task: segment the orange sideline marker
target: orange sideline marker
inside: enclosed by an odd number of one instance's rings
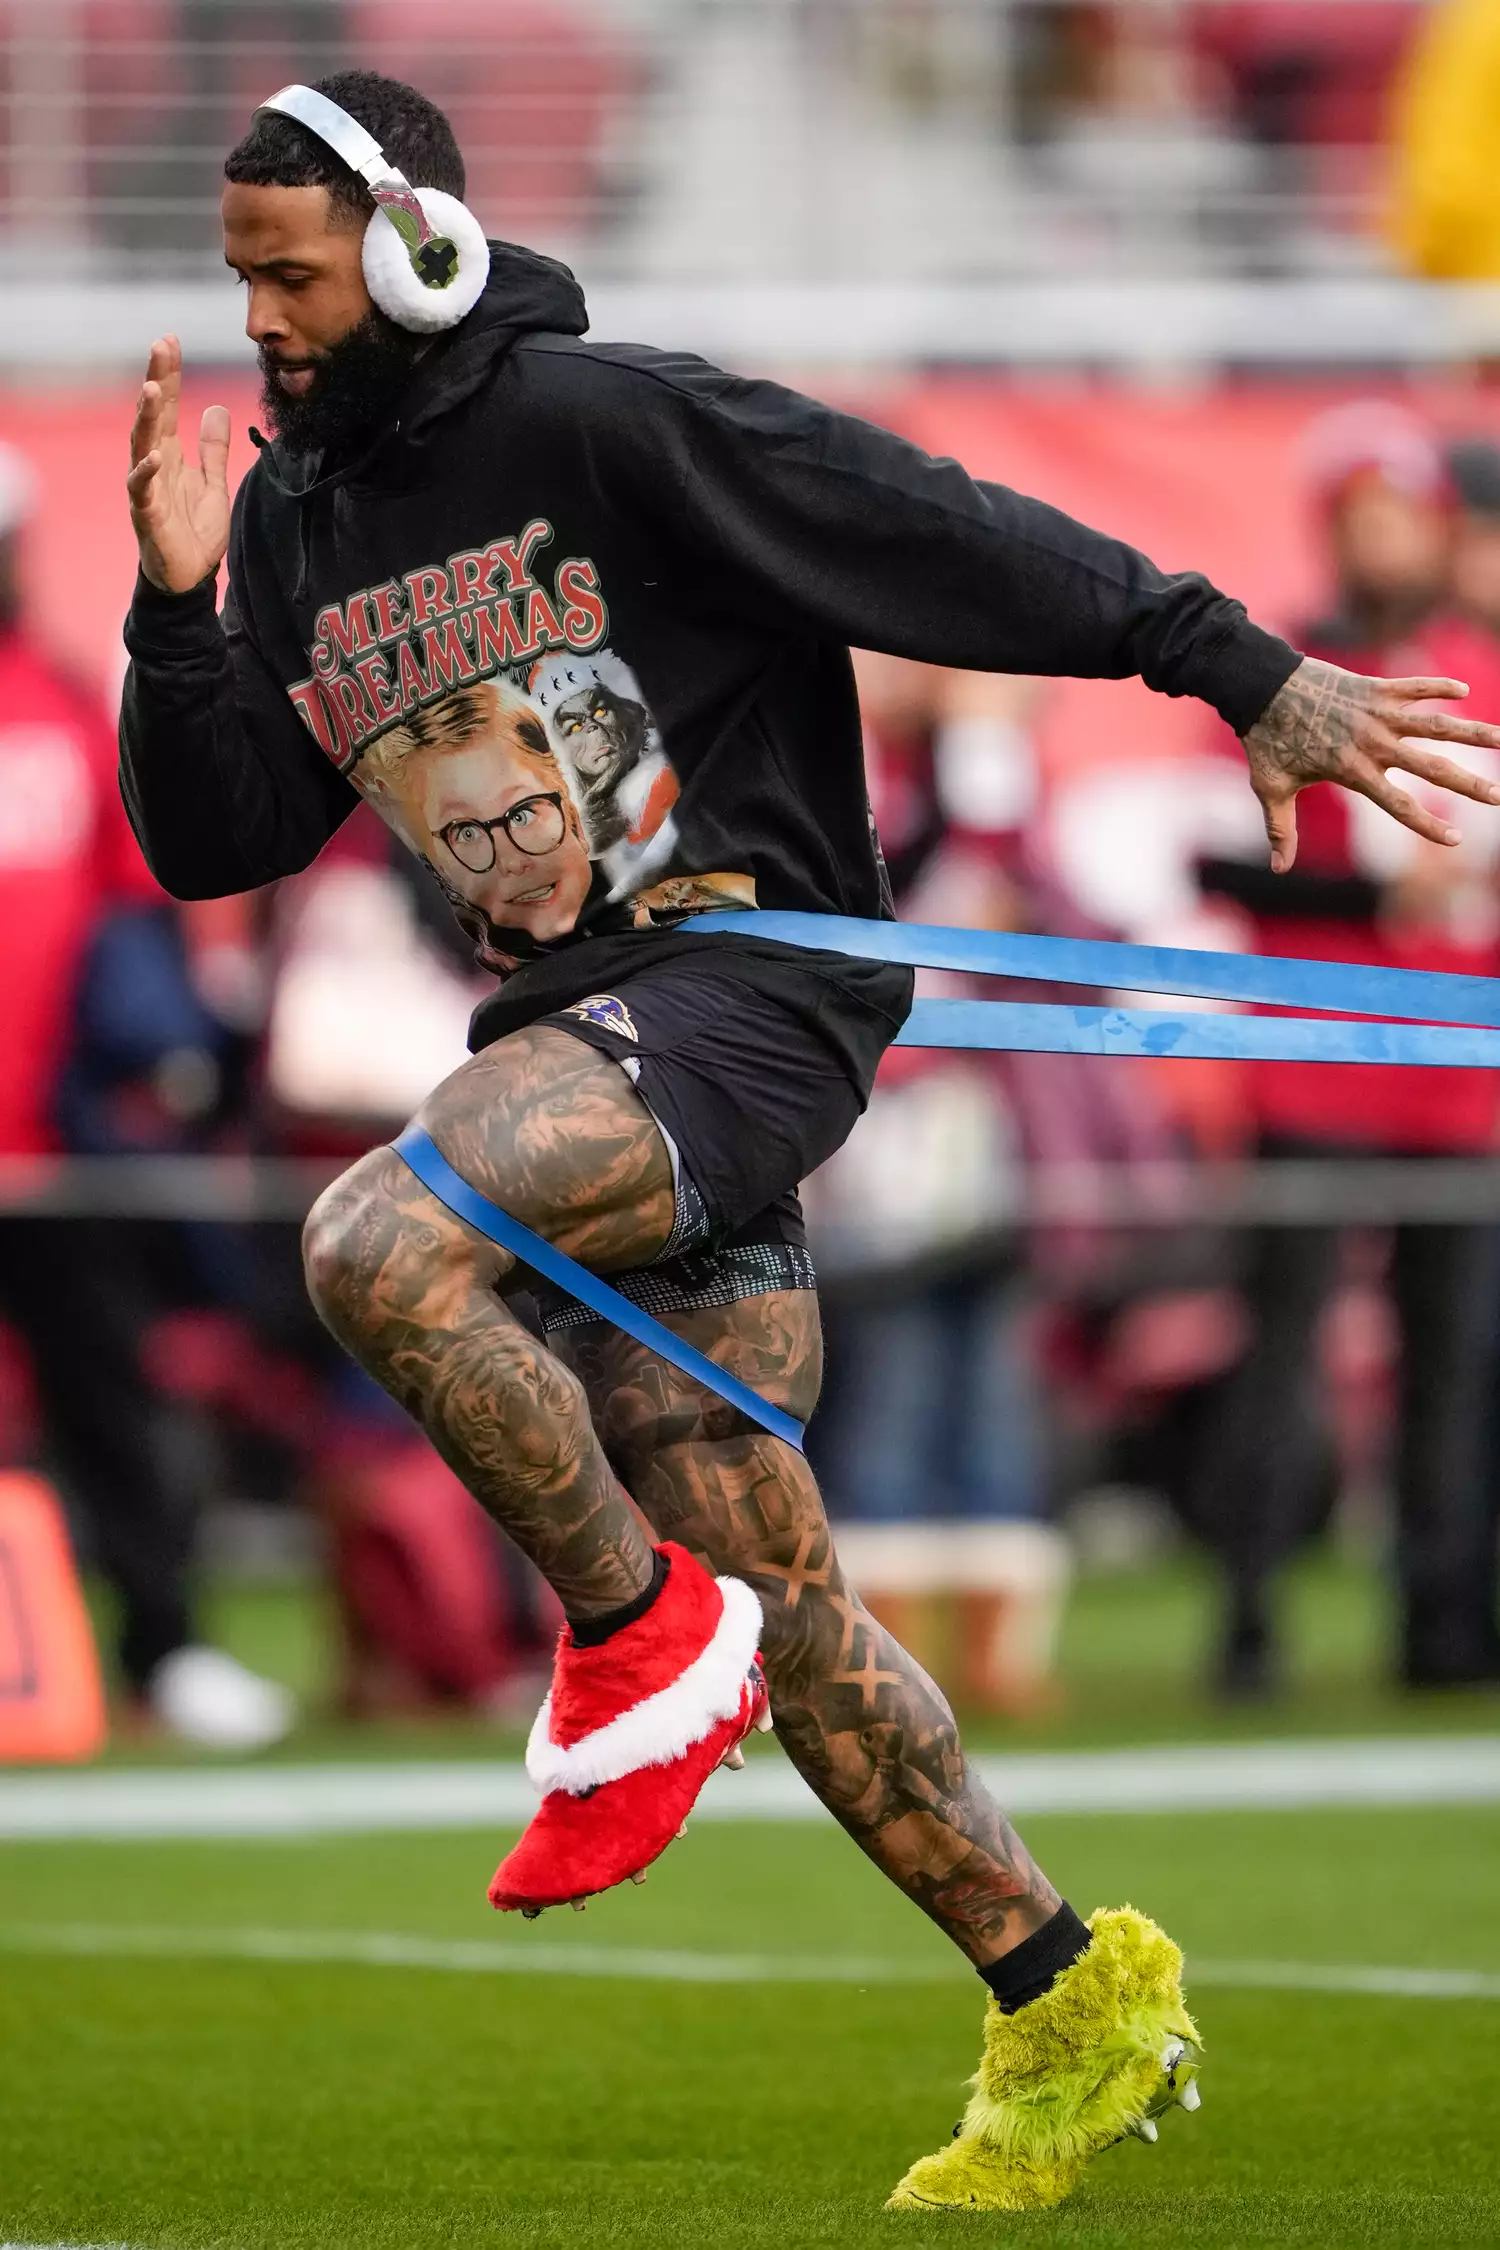
[[[78,1761],[91,1757],[103,1747],[108,1729],[97,1654],[60,1506],[50,1487],[36,1475],[13,1471],[0,1473],[0,1760]]]

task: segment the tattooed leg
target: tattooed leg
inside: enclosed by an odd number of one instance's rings
[[[315,1306],[342,1344],[422,1426],[444,1459],[549,1580],[572,1619],[591,1618],[627,1602],[651,1581],[652,1541],[596,1437],[580,1380],[514,1318],[497,1295],[516,1261],[452,1216],[389,1148],[372,1151],[328,1189],[309,1216],[305,1236],[305,1269]],[[455,1072],[425,1103],[418,1120],[469,1184],[586,1265],[605,1272],[648,1262],[671,1232],[674,1199],[670,1160],[655,1124],[622,1071],[561,1031],[541,1026],[501,1041]]]
[[[1049,1918],[1061,1902],[998,1807],[966,1766],[952,1713],[938,1688],[864,1608],[841,1573],[816,1483],[802,1458],[615,1330],[599,1325],[570,1333],[565,1349],[585,1384],[605,1446],[658,1535],[678,1540],[718,1570],[744,1577],[761,1597],[766,1621],[763,1654],[777,1732],[793,1763],[866,1854],[980,1967],[1003,1955]],[[821,1374],[821,1341],[815,1296],[798,1291],[751,1298],[723,1309],[669,1316],[668,1325],[774,1402],[803,1418],[815,1402]]]

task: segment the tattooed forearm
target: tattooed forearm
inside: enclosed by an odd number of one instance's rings
[[[951,1711],[937,1687],[865,1609],[840,1572],[816,1484],[799,1457],[602,1325],[577,1332],[570,1345],[612,1457],[658,1534],[678,1539],[718,1568],[747,1578],[761,1597],[766,1620],[763,1649],[777,1732],[797,1768],[868,1856],[976,1962],[983,1965],[1015,1944],[1054,1912],[1059,1900],[1003,1814],[967,1768]],[[815,1297],[800,1292],[752,1299],[718,1311],[673,1318],[672,1326],[776,1402],[804,1415],[817,1397],[820,1351]]]
[[[514,1262],[450,1215],[391,1150],[381,1149],[362,1160],[319,1201],[307,1225],[308,1282],[321,1316],[343,1345],[420,1424],[453,1470],[547,1577],[572,1617],[594,1616],[631,1599],[650,1580],[652,1540],[607,1462],[578,1379],[516,1320],[494,1291]],[[565,1035],[544,1031],[507,1041],[455,1074],[428,1103],[421,1119],[465,1178],[513,1213],[590,1264],[634,1263],[653,1255],[671,1226],[670,1164],[658,1133],[623,1074]]]

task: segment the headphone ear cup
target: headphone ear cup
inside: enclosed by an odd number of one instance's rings
[[[367,287],[376,306],[401,328],[420,333],[436,333],[456,325],[476,304],[488,279],[490,259],[488,243],[478,220],[459,199],[430,187],[414,190],[433,233],[450,239],[458,253],[458,264],[452,279],[443,287],[429,287],[419,278],[397,229],[385,211],[378,208],[368,224],[362,245],[362,265]]]

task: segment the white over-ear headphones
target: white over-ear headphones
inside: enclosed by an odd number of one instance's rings
[[[490,263],[488,243],[479,222],[460,200],[432,187],[414,188],[388,160],[374,136],[334,102],[307,85],[290,84],[273,95],[256,111],[287,115],[322,139],[365,182],[377,206],[363,236],[362,267],[372,300],[397,326],[429,334],[454,326],[474,307],[485,287]]]

